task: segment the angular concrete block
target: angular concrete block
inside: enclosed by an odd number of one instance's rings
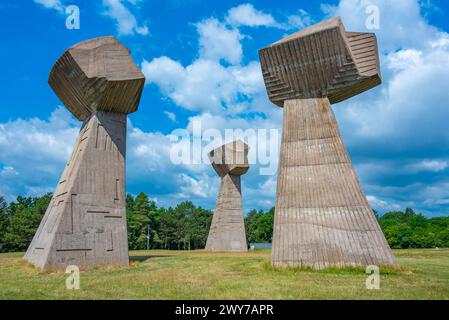
[[[56,63],[51,72],[49,82],[57,94],[75,116],[84,121],[71,156],[65,168],[46,213],[25,255],[25,259],[37,266],[46,270],[64,269],[69,265],[76,265],[82,269],[108,265],[129,265],[125,202],[126,114],[136,110],[144,82],[143,76],[132,61],[126,48],[113,37],[104,37],[83,42],[70,48]],[[92,85],[97,79],[102,85],[98,87]]]
[[[107,36],[81,42],[69,48],[57,61],[51,71],[48,82],[58,97],[64,104],[78,119],[83,121],[96,111],[104,111],[125,114],[133,113],[137,110],[144,84],[145,78],[132,59],[129,51],[125,46],[112,36]]]
[[[248,155],[249,146],[240,140],[228,143],[216,149],[211,151],[208,156],[214,169],[218,175],[222,177],[227,174],[238,175],[243,175],[248,171],[249,167],[247,155]]]
[[[380,69],[376,36],[372,33],[346,32],[342,20],[338,17],[320,23],[288,36],[266,48],[261,49],[259,53],[264,79],[270,100],[282,108],[285,101],[291,99],[321,98],[327,97],[332,104],[340,102],[370,89],[381,83]]]
[[[272,265],[279,267],[305,266],[319,269],[334,266],[395,265],[395,259],[364,194],[341,138],[337,123],[330,104],[347,99],[380,84],[380,69],[375,35],[371,33],[346,32],[340,18],[334,18],[302,30],[259,51],[263,75],[270,100],[283,108],[284,121],[277,186],[273,240]]]
[[[213,167],[222,179],[216,206],[206,245],[206,250],[217,251],[247,251],[247,245],[243,214],[241,188],[241,176],[247,172],[249,168],[247,156],[248,152],[248,146],[239,140],[224,145],[210,152],[209,157]]]

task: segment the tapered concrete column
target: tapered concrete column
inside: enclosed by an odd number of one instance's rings
[[[273,240],[272,264],[276,266],[309,266],[315,268],[324,268],[329,266],[360,265],[383,265],[394,264],[394,258],[362,190],[339,132],[338,126],[329,102],[327,98],[307,99],[287,100],[284,104],[284,122],[277,187],[276,217]]]
[[[71,156],[57,186],[50,204],[24,258],[36,266],[48,270],[64,269],[70,265],[75,265],[82,269],[88,269],[100,266],[111,265],[127,266],[129,262],[125,202],[125,180],[126,130],[127,114],[137,110],[145,78],[132,60],[127,49],[113,37],[103,37],[82,42],[68,49],[56,62],[50,74],[49,83],[64,104],[83,124]]]
[[[219,251],[247,251],[247,244],[242,211],[241,176],[228,174],[222,177],[218,198],[206,246],[206,250]]]
[[[395,259],[362,190],[340,135],[331,105],[345,100],[380,84],[381,80],[376,36],[372,33],[346,32],[341,19],[337,17],[306,28],[284,38],[259,51],[263,76],[270,100],[279,107],[283,107],[284,123],[277,185],[272,257],[272,265],[278,267],[305,266],[319,269],[334,266],[395,265]]]
[[[247,157],[248,146],[241,141],[236,141],[224,145],[216,149],[208,155],[214,168],[221,177],[221,183],[216,206],[206,245],[206,250],[217,251],[247,251],[247,245],[243,215],[241,187],[241,175],[245,174],[249,168]]]
[[[61,269],[69,265],[76,265],[83,268],[105,265],[128,265],[128,248],[125,203],[125,166],[126,132],[126,115],[103,112],[96,112],[88,119],[83,124],[72,154],[65,168],[43,220],[26,254],[26,259],[42,269]]]

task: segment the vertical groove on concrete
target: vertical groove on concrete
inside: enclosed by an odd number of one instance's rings
[[[272,261],[274,266],[307,266],[315,268],[324,268],[329,266],[384,265],[395,264],[395,260],[362,190],[340,135],[337,123],[327,98],[308,99],[286,100],[284,106],[284,122],[278,179],[275,223],[274,227]]]

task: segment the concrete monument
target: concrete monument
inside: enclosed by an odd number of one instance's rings
[[[113,37],[102,37],[79,43],[71,47],[57,60],[49,76],[49,84],[63,103],[83,124],[72,154],[65,168],[46,213],[25,255],[25,259],[40,268],[47,270],[63,269],[70,265],[77,265],[81,270],[106,265],[125,265],[129,264],[125,203],[125,174],[126,128],[127,115],[137,110],[145,80],[143,75],[132,60],[129,50]]]
[[[354,96],[380,84],[381,80],[376,37],[374,33],[346,32],[340,18],[333,18],[295,33],[259,51],[263,75],[270,100],[283,109],[283,130],[277,186],[272,258],[272,265],[281,267],[290,266],[303,266],[318,268],[366,265],[395,265],[395,259],[363,192],[341,137],[331,105]]]
[[[221,178],[221,183],[215,210],[206,245],[206,250],[217,251],[247,251],[247,246],[243,214],[241,188],[241,175],[245,174],[249,168],[247,156],[248,152],[248,145],[239,140],[228,143],[214,150],[209,153],[209,158],[214,169]]]

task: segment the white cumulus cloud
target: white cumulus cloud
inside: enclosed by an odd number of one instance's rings
[[[228,23],[234,26],[248,26],[252,27],[261,26],[275,26],[276,22],[272,15],[265,13],[254,8],[252,4],[246,3],[248,4],[242,4],[229,10],[226,19]]]
[[[56,12],[63,13],[64,11],[64,7],[60,0],[34,0],[34,2],[43,6],[48,9],[52,9],[58,11]]]
[[[145,35],[149,34],[149,28],[145,25],[139,25],[135,16],[131,12],[124,4],[125,1],[121,0],[103,0],[103,5],[106,9],[104,13],[107,17],[108,16],[116,21],[117,30],[120,35],[132,35],[136,33],[141,35]],[[133,1],[127,0],[131,5],[135,5],[141,1]]]
[[[448,161],[440,160],[424,160],[410,166],[409,169],[410,170],[414,172],[430,171],[435,172],[439,172],[444,170],[448,168],[449,166],[449,165]]]
[[[164,94],[168,96],[178,105],[192,111],[210,111],[214,110],[218,112],[223,109],[231,108],[237,104],[242,95],[248,97],[253,94],[263,92],[264,86],[259,63],[257,62],[252,62],[244,66],[233,66],[225,67],[217,61],[201,59],[196,60],[191,64],[185,67],[168,57],[163,57],[155,58],[149,62],[144,60],[142,64],[142,70],[146,77],[148,83],[152,83],[157,84]]]
[[[302,29],[309,26],[313,24],[314,20],[313,19],[309,13],[303,9],[300,9],[297,14],[287,16],[287,22],[284,27],[286,29]]]
[[[299,9],[296,14],[288,14],[278,21],[274,18],[272,14],[258,10],[251,4],[247,3],[236,6],[230,9],[229,10],[225,19],[228,24],[235,27],[245,26],[250,27],[260,27],[260,26],[276,28],[285,30],[300,29],[304,28],[312,24],[313,20],[310,14],[303,9]]]
[[[383,0],[341,0],[336,6],[324,5],[323,6],[329,16],[341,16],[348,31],[355,31],[376,32],[380,43],[380,47],[381,51],[387,50],[392,51],[404,48],[419,48],[427,41],[438,38],[438,29],[428,24],[421,11],[420,1],[414,0],[401,0],[397,1]],[[366,28],[366,22],[369,16],[366,12],[367,7],[373,5],[379,8],[380,30],[371,30]]]
[[[211,19],[204,20],[196,24],[197,30],[199,35],[200,57],[205,59],[216,60],[223,60],[231,64],[239,64],[243,56],[242,47],[240,41],[243,37],[238,29],[233,28],[229,28],[223,23],[214,18],[209,18]]]
[[[38,195],[43,194],[38,190],[51,190],[57,184],[57,179],[62,172],[63,167],[67,160],[79,131],[79,125],[64,108],[58,107],[47,120],[43,120],[35,118],[29,119],[19,119],[0,124],[0,165],[4,165],[1,171],[1,186],[0,191],[4,191],[9,200],[18,195]]]
[[[169,119],[173,122],[177,122],[176,118],[176,114],[172,112],[165,110],[164,113],[167,117]]]

